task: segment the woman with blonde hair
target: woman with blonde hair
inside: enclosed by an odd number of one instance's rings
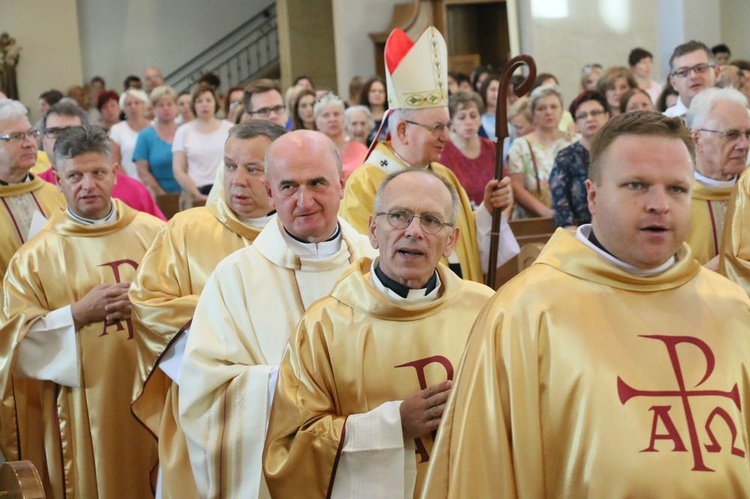
[[[597,82],[597,91],[606,97],[608,104],[608,110],[610,117],[615,117],[621,114],[620,103],[622,96],[630,90],[638,88],[638,84],[630,69],[623,66],[614,66],[606,69]]]
[[[352,140],[346,135],[344,124],[344,104],[340,97],[333,94],[327,94],[317,101],[314,107],[315,124],[318,130],[330,138],[336,146],[341,157],[343,166],[342,171],[344,178],[348,177],[354,169],[363,164],[367,151],[367,147],[360,143]]]
[[[556,86],[542,86],[535,89],[529,97],[535,131],[513,141],[509,154],[508,168],[517,205],[514,211],[514,218],[545,217],[552,217],[554,213],[551,206],[551,195],[548,183],[549,175],[558,152],[572,143],[573,136],[560,130],[558,126],[562,116],[563,108],[562,97]]]
[[[121,165],[123,173],[142,182],[138,174],[138,170],[133,158],[133,154],[137,137],[139,132],[149,126],[150,120],[145,116],[150,105],[149,97],[143,90],[131,88],[120,94],[119,105],[125,114],[125,121],[115,124],[109,129],[109,135],[112,142],[112,161]]]

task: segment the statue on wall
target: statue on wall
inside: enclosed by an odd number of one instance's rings
[[[6,31],[0,35],[0,89],[9,99],[19,99],[16,68],[20,57],[20,52],[22,48]]]

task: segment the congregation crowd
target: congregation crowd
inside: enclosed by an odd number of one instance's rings
[[[191,91],[175,92],[155,66],[125,80],[120,94],[98,77],[65,93],[52,89],[39,95],[40,122],[32,124],[22,103],[0,96],[0,397],[0,450],[5,461],[30,460],[38,470],[48,498],[346,497],[521,497],[750,495],[750,229],[750,178],[745,173],[750,145],[750,62],[732,58],[728,46],[689,41],[674,48],[665,83],[652,80],[653,55],[636,47],[622,66],[585,65],[580,71],[580,92],[566,104],[555,75],[540,71],[527,95],[516,95],[526,76],[515,74],[502,92],[500,71],[484,65],[469,75],[447,71],[447,50],[441,33],[430,27],[415,42],[397,28],[385,43],[386,77],[353,78],[345,99],[299,75],[288,90],[265,78],[225,90],[215,74],[204,74]],[[558,228],[533,265],[497,291],[483,284],[491,260],[502,266],[521,251],[509,221],[541,217],[553,220]],[[179,211],[164,213],[165,199],[179,197]],[[502,97],[508,122],[495,119]],[[494,179],[498,158],[505,176]]]

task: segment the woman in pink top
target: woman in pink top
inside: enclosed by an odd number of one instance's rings
[[[344,125],[344,104],[340,97],[332,94],[327,94],[317,101],[314,107],[315,124],[318,130],[330,138],[336,146],[342,159],[343,166],[342,173],[344,178],[348,178],[352,171],[364,163],[367,152],[367,148],[362,144],[352,140],[346,135]]]

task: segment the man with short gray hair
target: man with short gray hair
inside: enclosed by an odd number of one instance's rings
[[[715,271],[718,267],[718,257],[729,199],[741,173],[745,170],[750,142],[750,116],[747,109],[747,98],[735,88],[709,88],[696,95],[693,99],[686,117],[686,124],[691,131],[696,153],[695,178],[691,203],[691,229],[686,241],[691,247],[694,257],[702,264],[706,264]]]
[[[54,210],[43,231],[26,243],[11,260],[4,282],[6,295],[0,319],[0,359],[0,382],[4,398],[15,396],[16,405],[4,404],[0,417],[0,434],[5,439],[3,451],[9,460],[30,459],[41,473],[48,497],[148,497],[151,493],[149,474],[157,462],[156,446],[148,432],[131,416],[130,405],[136,365],[135,342],[138,326],[132,322],[128,289],[142,258],[164,222],[110,198],[115,179],[109,139],[103,129],[78,126],[61,131],[54,148],[57,182],[67,201],[67,208]]]
[[[10,259],[20,246],[28,240],[34,214],[38,213],[40,217],[48,217],[56,208],[65,206],[65,200],[54,188],[29,172],[37,160],[37,140],[39,132],[33,129],[28,119],[26,108],[18,101],[7,99],[0,101],[0,201],[0,235],[0,279],[5,273]],[[0,299],[2,299],[2,288],[0,284]]]

